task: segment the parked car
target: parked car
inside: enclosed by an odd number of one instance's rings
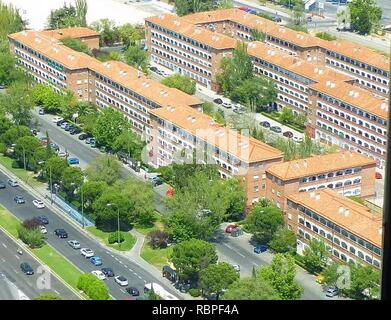
[[[21,196],[16,196],[15,195],[14,200],[17,204],[24,204],[25,202],[24,198]]]
[[[231,236],[234,237],[238,237],[242,235],[243,235],[243,230],[240,228],[237,227],[233,229],[231,233]]]
[[[258,254],[263,252],[267,251],[268,247],[265,245],[256,245],[254,248],[254,252]]]
[[[58,116],[55,116],[52,120],[52,122],[57,123],[62,120],[63,120],[63,118]]]
[[[68,236],[67,232],[63,229],[56,229],[54,232],[55,235],[60,238],[68,238]]]
[[[45,110],[42,108],[40,108],[39,111],[39,115],[44,115],[45,114]]]
[[[84,140],[88,138],[89,137],[88,134],[84,133],[83,133],[79,135],[78,139],[80,140]]]
[[[88,144],[90,144],[93,139],[92,137],[89,137],[85,139],[85,143]]]
[[[35,200],[32,201],[33,204],[36,208],[41,209],[45,208],[45,203],[44,205],[43,201],[35,199]]]
[[[131,296],[139,296],[140,294],[138,289],[134,287],[129,287],[125,289]]]
[[[88,248],[83,248],[81,249],[80,250],[80,254],[86,258],[90,258],[94,256],[95,255],[94,251]]]
[[[288,138],[292,138],[293,137],[293,133],[289,131],[287,131],[283,133],[283,137],[284,136]]]
[[[220,98],[217,98],[212,101],[217,104],[222,104],[223,102],[224,101]]]
[[[68,243],[73,249],[80,249],[81,246],[79,242],[75,240],[69,240]]]
[[[107,277],[114,277],[115,275],[112,269],[107,267],[103,268],[101,270],[103,274]]]
[[[94,256],[90,258],[90,262],[96,266],[101,266],[103,264],[102,261],[101,257],[97,256]]]
[[[27,275],[33,275],[34,273],[34,271],[31,266],[26,262],[22,262],[24,263],[21,263],[20,267],[22,272],[26,274]]]
[[[50,145],[50,147],[56,151],[56,152],[60,150],[60,147],[55,143],[51,142]]]
[[[128,286],[128,280],[123,276],[117,276],[114,278],[116,283],[117,283],[121,286]]]
[[[71,165],[75,165],[79,164],[79,159],[75,157],[71,158],[68,159],[68,164]]]
[[[231,233],[233,230],[234,229],[237,227],[235,224],[230,224],[226,227],[225,232],[227,233]]]
[[[99,279],[101,280],[105,280],[106,278],[105,274],[99,270],[93,270],[95,271],[90,272],[94,275]]]
[[[56,125],[60,127],[64,122],[67,122],[63,119],[62,119],[58,121],[57,120]]]
[[[38,216],[37,218],[41,223],[45,225],[49,224],[49,221],[47,217],[42,215],[43,216]]]
[[[162,179],[158,176],[154,176],[154,177],[149,178],[149,180],[152,184],[155,187],[159,185],[163,184],[163,183]]]
[[[278,133],[282,133],[282,129],[280,127],[276,126],[272,126],[271,128],[270,126],[270,130],[274,132],[280,134]]]
[[[310,16],[307,17],[307,22],[312,22],[312,17]]]
[[[68,123],[64,121],[60,126],[62,129],[65,129],[66,126],[70,126],[69,125]]]
[[[19,185],[18,181],[14,179],[8,179],[7,181],[8,185],[10,185],[12,187],[18,187]]]
[[[175,270],[169,266],[168,265],[164,265],[166,266],[163,266],[162,273],[163,277],[164,277],[171,281],[172,282],[174,282],[178,280],[178,276]]]
[[[81,133],[81,130],[79,128],[73,127],[75,128],[73,128],[68,132],[72,135],[73,135]]]
[[[95,139],[91,139],[90,144],[91,147],[94,148],[96,147],[96,143]]]
[[[64,158],[68,156],[69,154],[66,152],[64,151],[60,151],[56,154],[60,157],[63,157]]]
[[[0,181],[0,189],[5,189],[6,188],[6,184],[4,182]]]
[[[324,284],[325,282],[325,277],[322,275],[318,275],[316,278],[316,282],[320,284]]]
[[[334,297],[339,295],[339,291],[338,288],[335,287],[331,287],[327,289],[326,293],[326,297]]]
[[[293,141],[299,143],[303,141],[303,138],[301,137],[293,136]]]
[[[282,22],[282,21],[281,17],[277,16],[276,15],[273,19],[274,21],[278,23]]]
[[[64,130],[67,131],[68,131],[72,128],[70,124],[66,124],[68,125],[65,125]]]
[[[270,123],[266,121],[262,121],[261,123],[260,121],[260,125],[266,128],[270,128]]]
[[[45,226],[41,225],[40,228],[41,233],[43,234],[47,234],[47,230]]]
[[[232,108],[232,105],[231,104],[227,102],[223,102],[222,105],[224,108],[228,109]]]
[[[240,272],[240,265],[236,264],[232,264],[232,268],[233,267],[235,271]]]

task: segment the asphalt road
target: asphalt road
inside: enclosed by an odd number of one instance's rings
[[[44,277],[44,271],[40,272],[37,272],[38,267],[42,265],[25,250],[21,256],[17,252],[19,246],[13,240],[0,230],[0,273],[4,274],[6,278],[31,299],[36,297],[43,293],[52,293],[59,294],[63,299],[70,300],[77,300],[80,298],[59,280],[54,275],[50,274],[50,278]],[[20,263],[26,262],[30,264],[34,270],[34,275],[25,275],[20,269]],[[1,291],[6,293],[15,292],[15,287],[10,286],[4,287],[0,284],[0,301],[2,298]],[[43,277],[48,280],[43,284],[41,280]],[[0,197],[2,198],[4,190],[0,192]]]
[[[47,238],[47,242],[55,248],[60,254],[64,256],[85,273],[105,267],[111,267],[114,271],[115,275],[122,275],[127,278],[130,286],[137,287],[142,293],[145,283],[155,282],[164,286],[159,280],[144,270],[136,263],[119,255],[107,250],[96,241],[85,234],[71,223],[65,219],[61,218],[47,207],[43,209],[37,209],[32,205],[33,197],[25,190],[21,187],[11,187],[7,185],[6,189],[0,190],[0,203],[21,220],[44,214],[49,220],[49,224],[46,226],[48,231]],[[84,258],[80,255],[79,250],[74,250],[67,244],[67,240],[74,240],[80,241],[82,247],[92,248],[96,255],[102,257],[103,265],[99,267],[95,267],[89,260]],[[115,283],[113,278],[108,278],[106,282],[109,288],[111,295],[116,299],[124,299],[130,296],[125,290]],[[53,234],[56,228],[64,228],[68,234],[68,239],[61,239]],[[17,194],[23,196],[26,202],[25,204],[17,205],[13,199]],[[0,172],[0,180],[5,182],[8,178],[4,174]],[[171,290],[171,293],[175,295],[175,291]]]

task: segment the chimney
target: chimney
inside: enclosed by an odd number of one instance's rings
[[[331,81],[327,80],[329,81],[326,81],[326,86],[329,87],[330,87]]]
[[[354,92],[354,96],[356,99],[359,95],[359,92]]]
[[[330,88],[334,88],[335,87],[335,83],[333,82],[330,83]]]
[[[320,194],[316,194],[315,199],[317,201],[321,200],[320,199]]]
[[[341,205],[338,210],[339,214],[343,214],[344,213],[344,209]]]
[[[344,214],[345,217],[349,216],[350,212],[349,209],[345,209]]]
[[[311,191],[310,194],[310,199],[314,199],[315,197],[315,191]]]

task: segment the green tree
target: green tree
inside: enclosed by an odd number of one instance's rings
[[[295,115],[293,113],[292,109],[291,109],[287,107],[283,107],[280,114],[279,119],[283,124],[291,124],[293,123],[295,119]]]
[[[244,217],[245,203],[245,191],[241,183],[239,178],[229,178],[231,179],[226,179],[222,181],[222,190],[225,192],[223,193],[228,199],[228,207],[226,210],[226,219],[231,220],[240,220]]]
[[[313,237],[308,243],[308,245],[305,249],[303,253],[303,261],[306,268],[309,272],[313,273],[317,273],[321,272],[326,265],[329,255],[329,253],[324,242]]]
[[[31,97],[30,90],[27,83],[24,81],[17,81],[19,82],[14,82],[10,85],[5,94],[0,95],[0,110],[3,109],[7,114],[11,116],[14,123],[20,125],[28,125],[30,121],[31,117],[31,111],[34,105]]]
[[[247,227],[248,231],[252,233],[254,237],[258,242],[267,244],[271,241],[275,232],[282,226],[284,222],[283,217],[281,210],[274,206],[266,207],[256,204],[252,209],[250,213],[245,222]]]
[[[2,115],[0,115],[0,140],[4,140],[1,137],[8,129],[10,129],[13,124],[12,123],[3,113]]]
[[[295,233],[288,229],[283,227],[283,228],[278,229],[274,234],[272,239],[269,243],[269,245],[270,249],[277,253],[292,253],[292,254],[296,252],[296,243],[297,239]]]
[[[325,32],[319,32],[314,35],[319,38],[327,41],[331,41],[336,40],[336,37],[329,33]]]
[[[218,4],[217,8],[220,9],[229,9],[234,8],[234,5],[233,0],[220,0],[218,3]]]
[[[269,282],[276,291],[280,298],[284,300],[296,300],[300,298],[303,292],[303,288],[294,280],[296,273],[296,267],[294,258],[290,255],[276,254],[273,258],[271,265],[265,267],[261,267],[258,273],[261,277]]]
[[[20,239],[31,248],[39,248],[43,246],[45,242],[44,240],[44,236],[40,230],[39,228],[35,228],[29,229],[21,225],[17,228],[18,236],[19,240]]]
[[[169,87],[178,89],[186,93],[191,95],[195,94],[196,90],[196,81],[187,76],[178,74],[174,74],[162,80],[161,83]]]
[[[85,27],[87,26],[87,22],[86,17],[88,9],[87,0],[77,0],[75,1],[76,15],[77,21],[77,25],[81,27]]]
[[[28,127],[21,125],[17,125],[11,127],[2,134],[1,139],[6,145],[6,146],[10,147],[11,145],[16,143],[16,142],[19,138],[27,136],[31,136],[31,133]]]
[[[17,9],[11,4],[6,4],[0,1],[0,40],[6,40],[9,33],[10,34],[15,33],[26,29],[26,21],[23,20],[18,9]]]
[[[105,108],[98,116],[96,124],[93,131],[96,141],[98,145],[104,145],[112,148],[117,137],[121,135],[125,131],[129,130],[129,124],[122,113],[112,108]]]
[[[199,273],[204,269],[208,268],[209,265],[216,263],[218,259],[215,247],[214,245],[202,240],[195,239],[191,239],[180,243],[173,247],[173,251],[170,260],[173,264],[179,275],[184,278],[198,279]]]
[[[89,274],[84,274],[79,277],[78,281],[77,286],[78,289],[84,291],[84,292],[90,299],[95,300],[109,300],[110,298],[109,291],[106,284],[105,284],[103,280],[98,279],[95,275]]]
[[[123,132],[117,137],[112,146],[114,151],[121,151],[126,153],[131,157],[137,160],[141,160],[141,153],[145,144],[136,134],[129,130]]]
[[[0,83],[1,85],[5,85],[7,86],[16,81],[23,80],[21,79],[25,76],[24,75],[19,69],[17,69],[15,64],[16,62],[15,58],[9,51],[5,51],[5,52],[0,51]]]
[[[147,52],[137,45],[133,45],[128,47],[124,54],[124,59],[126,63],[136,68],[141,69],[145,74],[148,70],[147,69],[147,60],[148,62]]]
[[[38,139],[32,136],[25,136],[20,138],[16,141],[15,152],[15,157],[21,167],[22,167],[26,166],[26,169],[30,168],[34,169],[33,165],[35,165],[36,155],[36,150],[40,148],[41,144]]]
[[[121,166],[118,160],[113,156],[103,155],[98,157],[87,167],[86,172],[87,177],[89,181],[101,181],[111,185],[120,178],[121,174],[120,173]]]
[[[63,173],[68,166],[68,164],[66,160],[58,157],[59,156],[54,156],[45,161],[45,162],[43,170],[47,181],[49,181],[51,176],[52,183],[54,184],[55,183],[60,184],[60,183],[62,179]]]
[[[59,295],[52,293],[45,293],[38,296],[33,299],[35,300],[63,300]]]
[[[332,287],[336,286],[338,280],[341,275],[341,274],[338,273],[338,269],[342,266],[342,264],[335,262],[333,262],[325,267],[321,274],[324,278],[324,282],[327,286],[331,286]]]
[[[78,20],[76,8],[72,5],[70,3],[69,7],[65,2],[63,6],[63,7],[58,8],[51,11],[49,17],[48,16],[47,27],[49,29],[55,29],[71,27],[79,26],[79,20]]]
[[[359,264],[349,264],[350,268],[350,272],[351,280],[350,286],[346,289],[342,289],[342,292],[351,298],[356,300],[373,299],[378,299],[379,295],[380,285],[380,279],[381,279],[379,271],[370,266],[363,266]]]
[[[113,20],[106,19],[102,19],[92,23],[91,26],[94,30],[100,33],[100,45],[103,46],[110,46],[117,42],[121,41],[121,37],[120,33]]]
[[[189,14],[197,12],[206,11],[213,9],[215,5],[215,1],[213,0],[174,0],[174,6],[176,10],[176,12],[179,16],[183,16]]]
[[[304,17],[304,3],[300,0],[296,0],[292,2],[294,2],[294,5],[292,11],[292,16],[293,24],[296,25],[300,25],[303,23]]]
[[[129,46],[133,46],[139,43],[139,41],[145,38],[145,35],[144,26],[140,25],[133,25],[129,23],[126,23],[117,28],[120,35],[122,42],[127,49]]]
[[[70,199],[74,198],[74,193],[76,189],[82,185],[84,178],[83,173],[80,167],[68,167],[63,171],[62,180],[62,185],[61,185],[64,191],[66,192],[68,199]]]
[[[224,294],[223,300],[280,300],[280,298],[276,291],[268,281],[259,276],[255,278],[247,278],[241,279],[232,284]]]
[[[92,55],[91,51],[86,43],[82,41],[79,39],[72,38],[70,37],[66,37],[61,40],[62,44],[76,51],[84,53],[90,55]]]
[[[256,29],[251,29],[251,36],[253,41],[259,41],[264,42],[266,37],[266,34],[265,33],[260,31]]]
[[[218,263],[209,265],[206,269],[201,270],[200,275],[201,288],[202,288],[204,294],[208,295],[214,293],[216,294],[218,300],[221,293],[223,289],[227,289],[229,286],[240,278],[239,274],[235,270],[231,265],[225,262],[220,262]]]
[[[90,210],[95,201],[103,194],[108,187],[107,183],[104,181],[86,181],[86,182],[82,184],[81,188],[83,193],[83,200],[85,208]]]
[[[349,1],[348,6],[350,10],[351,22],[351,26],[353,30],[361,34],[369,34],[374,31],[379,27],[380,20],[382,16],[382,10],[377,4],[375,0],[354,0],[350,2]]]

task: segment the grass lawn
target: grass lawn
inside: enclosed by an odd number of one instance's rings
[[[83,273],[71,263],[58,253],[55,249],[48,245],[44,245],[42,248],[32,249],[32,252],[51,269],[58,275],[66,282],[78,291],[77,287],[77,283],[79,278]]]
[[[145,242],[142,248],[140,256],[146,261],[150,264],[154,266],[158,269],[161,270],[163,266],[168,264],[168,259],[171,254],[172,254],[173,248],[172,246],[162,249],[152,249],[147,242]]]
[[[91,226],[86,228],[87,232],[88,231],[95,236],[103,240],[106,246],[113,248],[120,251],[130,251],[136,242],[136,241],[135,237],[131,234],[126,232],[123,232],[124,237],[125,241],[121,243],[121,245],[119,248],[118,244],[109,244],[108,241],[108,237],[110,233],[111,232],[105,232],[98,229],[94,226]]]
[[[164,226],[162,220],[162,216],[160,213],[156,212],[155,211],[154,216],[155,220],[153,224],[149,225],[142,225],[136,224],[134,227],[137,231],[144,235],[148,235],[151,231],[158,230],[164,230]]]
[[[18,236],[17,227],[19,226],[20,222],[17,218],[12,215],[6,210],[4,208],[0,207],[0,226],[7,230],[12,235],[17,238]]]
[[[23,170],[25,169],[19,168],[12,168],[12,165],[13,159],[10,158],[3,155],[0,155],[0,164],[1,164],[6,168],[13,173],[20,179],[35,187],[39,187],[43,185],[44,183],[37,180],[34,176],[34,172]]]

